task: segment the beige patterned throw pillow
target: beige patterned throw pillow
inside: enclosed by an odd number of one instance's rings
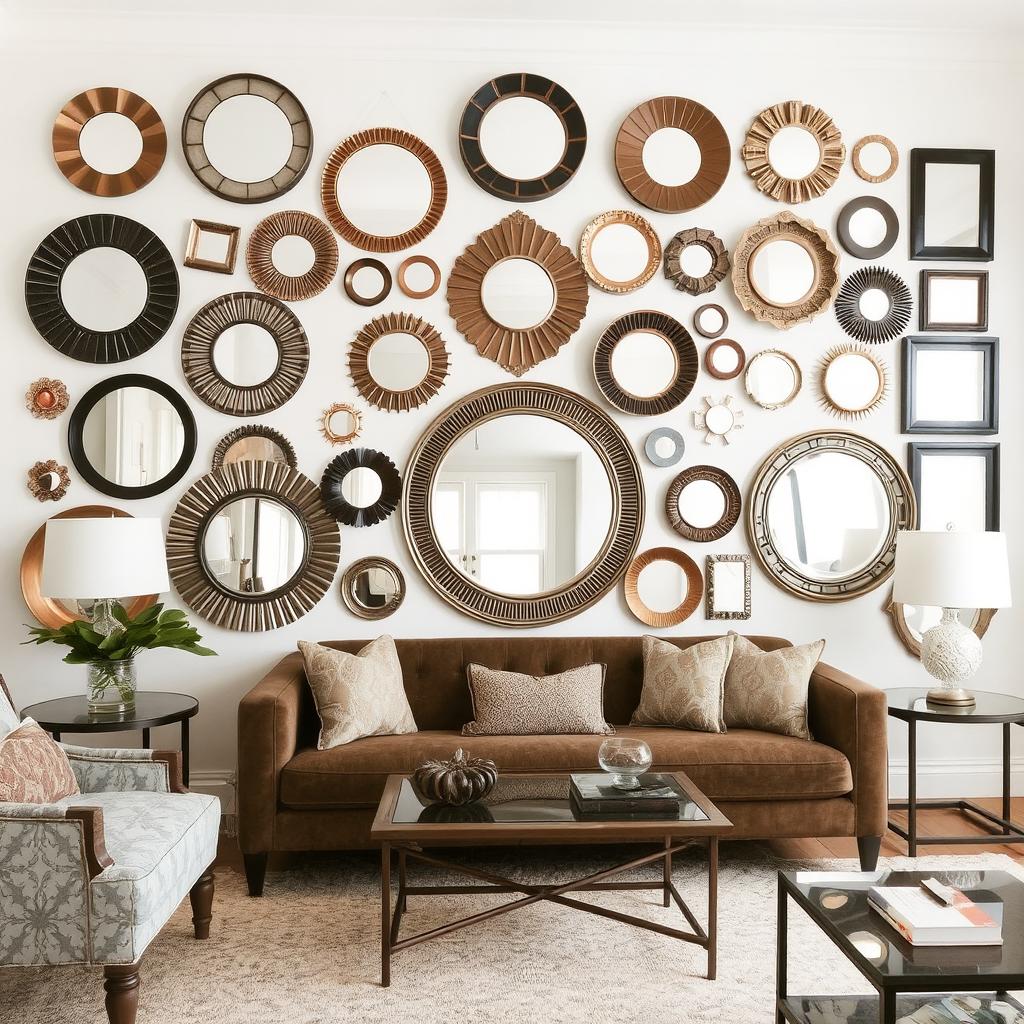
[[[467,674],[475,719],[462,727],[463,735],[542,735],[565,734],[611,734],[615,731],[604,719],[603,706],[604,664],[589,664],[548,676],[535,676],[469,664]]]
[[[328,749],[366,736],[416,733],[417,727],[405,692],[401,667],[393,639],[385,634],[365,646],[355,655],[301,640],[297,645],[303,656],[307,676],[321,722],[317,749]]]
[[[632,718],[632,725],[668,726],[717,733],[726,731],[723,715],[723,700],[725,676],[733,649],[733,638],[729,636],[695,644],[682,649],[653,636],[643,636],[644,677],[640,703]]]
[[[810,677],[821,656],[825,640],[766,652],[739,634],[729,634],[735,637],[735,647],[726,677],[724,715],[728,727],[751,728],[810,740],[807,702]]]

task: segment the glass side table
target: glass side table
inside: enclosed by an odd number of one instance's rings
[[[906,810],[907,828],[889,819],[888,828],[907,841],[909,856],[917,856],[917,846],[989,844],[995,839],[1001,843],[1024,843],[1024,825],[1011,821],[1011,725],[1024,726],[1024,698],[1003,694],[975,691],[976,705],[968,707],[931,704],[926,701],[927,688],[886,689],[889,716],[906,722],[908,729],[908,797],[906,801],[890,801],[889,810]],[[969,800],[963,799],[919,800],[917,796],[917,727],[919,723],[971,725],[1001,724],[1002,728],[1002,812],[1001,816]],[[986,834],[949,836],[920,836],[917,830],[918,812],[929,809],[955,809],[989,830]]]

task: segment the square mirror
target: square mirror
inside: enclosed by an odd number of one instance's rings
[[[903,339],[902,392],[902,432],[907,433],[940,433],[992,434],[998,431],[999,342],[997,338],[976,339],[908,337]]]
[[[705,586],[705,618],[711,620],[728,620],[749,619],[751,614],[750,586],[751,582],[750,557],[742,554],[708,555],[706,559]]]
[[[938,271],[922,270],[920,282],[920,331],[954,331],[963,332],[984,331],[988,329],[988,271]]]
[[[912,149],[911,157],[911,259],[991,261],[994,254],[994,151],[959,149]]]
[[[186,267],[227,274],[234,273],[240,231],[239,227],[201,220],[192,219],[186,249],[184,263]]]
[[[918,529],[924,531],[943,531],[949,528],[965,531],[998,531],[1000,527],[1000,500],[999,443],[909,443],[908,448],[909,474],[918,502]]]

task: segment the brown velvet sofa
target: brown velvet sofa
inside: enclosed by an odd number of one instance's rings
[[[409,701],[420,732],[399,736],[368,737],[327,751],[315,749],[319,723],[299,652],[286,656],[240,701],[238,723],[238,770],[239,834],[251,895],[261,895],[268,854],[275,851],[345,850],[370,847],[369,828],[388,773],[410,771],[427,758],[450,754],[460,745],[475,755],[491,757],[505,771],[543,772],[594,769],[601,736],[503,736],[462,738],[460,727],[472,717],[465,667],[470,663],[534,674],[550,674],[589,662],[606,663],[605,714],[620,734],[642,737],[654,752],[654,770],[683,770],[735,823],[731,838],[857,836],[862,867],[873,868],[885,826],[887,793],[886,706],[883,692],[822,662],[811,678],[809,704],[812,742],[742,728],[716,735],[675,729],[628,726],[642,687],[641,638],[629,637],[514,636],[396,641]],[[749,638],[767,651],[789,645],[785,639],[753,636]],[[327,642],[330,647],[356,653],[366,640]],[[682,648],[708,637],[666,638]]]

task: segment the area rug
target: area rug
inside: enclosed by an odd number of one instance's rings
[[[648,931],[553,905],[530,906],[395,955],[391,988],[380,988],[380,902],[376,859],[353,855],[269,875],[263,899],[248,898],[243,876],[231,870],[219,871],[210,940],[193,940],[187,900],[151,946],[143,960],[139,1024],[248,1024],[253,1021],[280,1024],[467,1024],[611,1024],[615,1022],[653,1024],[768,1024],[773,1020],[776,892],[777,869],[857,870],[855,861],[779,862],[755,844],[727,844],[723,850],[719,892],[719,977],[706,981],[704,950]],[[101,972],[98,968],[0,969],[0,1019],[6,1024],[104,1024]],[[807,994],[869,992],[869,987],[800,911],[790,912],[790,991]],[[550,882],[582,875],[614,862],[613,853],[575,850],[475,851],[470,862],[497,873]],[[425,930],[512,896],[469,896],[412,899],[404,929]],[[1024,879],[1024,871],[1005,855],[889,859],[884,866],[922,870],[1003,869]],[[707,904],[703,853],[695,848],[680,856],[674,873],[677,886],[702,920]],[[661,907],[659,893],[598,893],[582,897],[675,926],[679,912]],[[417,867],[416,881],[446,881],[442,873]]]

